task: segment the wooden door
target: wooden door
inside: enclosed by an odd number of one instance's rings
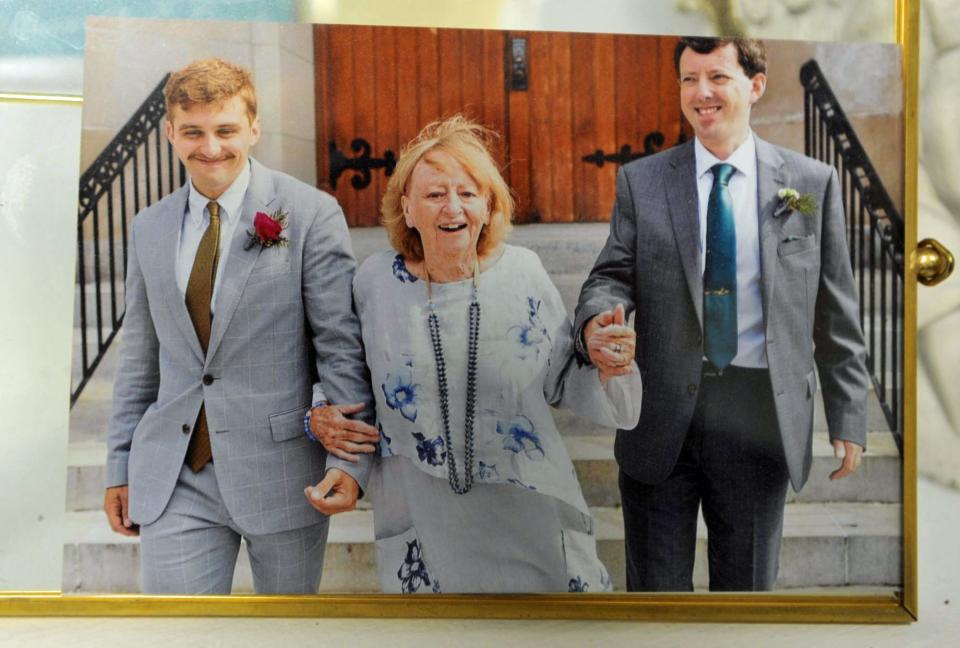
[[[391,165],[402,147],[429,121],[459,113],[472,117],[502,135],[495,155],[517,199],[516,222],[559,222],[607,220],[613,205],[616,167],[628,157],[669,147],[685,137],[672,59],[676,38],[571,33],[317,25],[315,31],[317,166],[320,186],[338,197],[352,227],[378,224],[379,207]],[[525,89],[516,89],[513,55],[517,38],[525,52]]]

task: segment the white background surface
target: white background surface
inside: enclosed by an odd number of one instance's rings
[[[4,458],[0,480],[0,590],[59,590],[62,579],[62,523],[64,508],[72,328],[78,178],[80,110],[78,105],[0,103],[0,318],[0,457]],[[73,191],[61,191],[61,187],[73,187]]]

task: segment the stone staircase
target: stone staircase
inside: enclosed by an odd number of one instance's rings
[[[812,589],[827,587],[869,589],[900,584],[901,564],[901,462],[876,398],[870,397],[868,450],[858,474],[836,483],[826,478],[836,467],[818,394],[816,405],[814,458],[810,481],[799,495],[789,491],[778,587]],[[101,512],[106,434],[117,348],[114,343],[71,412],[66,525],[64,539],[64,593],[139,592],[138,541],[111,533]],[[624,589],[623,534],[616,465],[613,456],[613,430],[582,422],[568,412],[558,411],[554,413],[596,521],[599,555],[612,574],[615,589]],[[518,225],[510,240],[537,251],[558,287],[571,315],[581,286],[607,234],[606,224]],[[363,502],[359,510],[332,518],[321,591],[377,591],[372,513]],[[388,245],[380,228],[352,230],[354,249],[359,260]],[[701,519],[694,584],[702,589],[707,586],[706,531]],[[252,592],[252,579],[245,554],[238,560],[234,592]],[[74,346],[79,348],[79,331]]]

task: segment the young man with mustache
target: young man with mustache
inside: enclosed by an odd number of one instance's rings
[[[304,436],[304,416],[311,404],[312,384],[318,378],[331,402],[354,404],[335,409],[331,422],[344,434],[376,440],[376,429],[343,415],[357,412],[369,422],[373,410],[358,323],[352,309],[351,287],[355,264],[342,211],[332,197],[248,157],[261,132],[255,91],[248,70],[220,59],[204,59],[171,74],[164,90],[167,111],[166,134],[190,176],[182,188],[140,212],[133,221],[128,253],[126,307],[108,447],[105,511],[114,532],[140,536],[142,587],[145,593],[229,594],[241,537],[245,540],[257,593],[314,593],[319,584],[328,529],[328,514],[351,508],[368,475],[368,458],[355,463],[334,458]],[[319,512],[304,497],[304,488],[323,479],[328,487]]]

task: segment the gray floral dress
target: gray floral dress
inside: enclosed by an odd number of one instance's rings
[[[499,260],[479,276],[480,324],[472,491],[457,496],[448,484],[447,455],[452,452],[463,475],[468,322],[473,280],[432,284],[433,302],[438,315],[448,384],[451,446],[446,448],[441,420],[436,362],[428,328],[426,285],[407,270],[403,257],[390,251],[368,257],[355,276],[354,291],[377,408],[377,426],[381,433],[379,461],[368,488],[374,511],[377,559],[382,589],[387,592],[472,592],[609,591],[610,577],[598,558],[592,520],[571,461],[551,414],[551,406],[563,406],[601,425],[631,429],[638,423],[641,389],[639,373],[610,380],[603,389],[595,369],[577,366],[572,353],[572,327],[558,292],[534,251],[509,245]]]

